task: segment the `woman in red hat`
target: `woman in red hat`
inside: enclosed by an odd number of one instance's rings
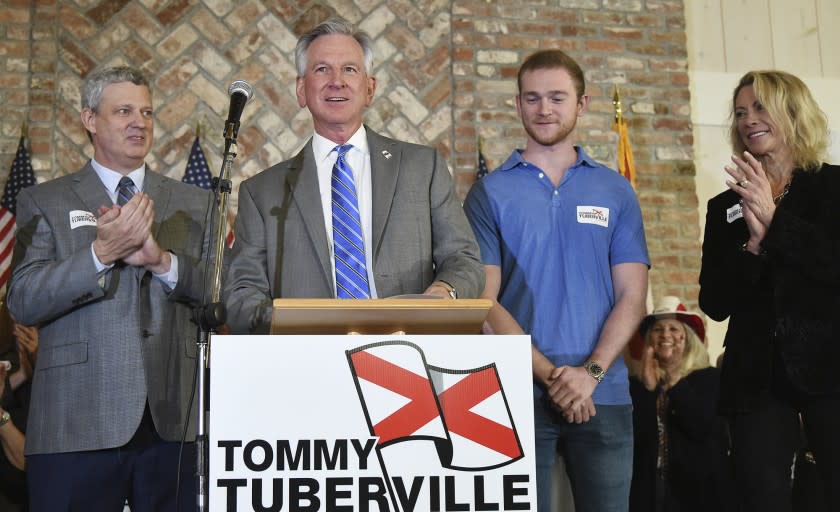
[[[658,307],[641,322],[640,332],[644,340],[640,375],[630,377],[630,388],[634,409],[634,467],[630,500],[630,512],[717,511],[731,509],[727,456],[728,446],[726,428],[722,418],[717,415],[717,398],[719,390],[719,371],[710,365],[708,352],[703,342],[705,333],[703,322],[699,315],[687,311],[678,298],[670,296],[662,299]]]

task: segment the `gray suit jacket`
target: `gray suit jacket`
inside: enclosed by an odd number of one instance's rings
[[[461,298],[476,297],[483,291],[484,273],[475,239],[456,194],[450,174],[439,153],[432,148],[388,139],[366,128],[370,152],[372,180],[372,253],[375,284],[379,296],[421,293],[437,278],[453,285]],[[334,298],[334,280],[311,140],[296,156],[270,168],[243,182],[239,189],[235,244],[229,257],[224,297],[228,312],[228,324],[235,333],[266,333],[270,325],[272,298]]]
[[[141,268],[118,264],[101,275],[97,273],[90,247],[96,236],[96,226],[78,222],[83,212],[96,213],[99,206],[112,204],[100,180],[89,164],[79,172],[22,190],[18,196],[17,215],[18,232],[14,255],[14,270],[9,282],[8,306],[20,323],[40,326],[40,346],[33,383],[25,453],[34,454],[95,450],[121,446],[128,442],[139,425],[147,399],[157,431],[166,440],[180,440],[185,422],[195,423],[195,408],[188,417],[187,404],[194,378],[196,327],[191,321],[190,303],[201,299],[205,253],[211,246],[205,227],[205,212],[212,199],[211,193],[146,170],[144,190],[154,200],[155,220],[152,232],[161,247],[178,255],[179,276],[176,289],[168,291],[160,281]],[[191,426],[188,439],[196,436]]]

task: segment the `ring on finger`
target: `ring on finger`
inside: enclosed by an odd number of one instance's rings
[[[738,184],[740,187],[745,188],[750,183],[748,179],[744,179],[740,181],[739,180]]]

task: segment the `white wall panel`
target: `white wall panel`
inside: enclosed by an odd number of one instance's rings
[[[836,0],[816,0],[816,6],[818,29],[818,36],[821,52],[822,75],[827,78],[840,78],[840,1]]]
[[[743,73],[749,70],[774,68],[770,17],[768,0],[722,0],[722,17],[726,63],[726,71],[737,73]]]
[[[788,0],[770,0],[770,13],[773,44],[774,67],[801,76],[821,76],[822,72],[818,29],[817,24],[816,4],[812,0],[795,2]]]
[[[702,71],[713,71],[726,69],[726,58],[724,50],[724,43],[721,4],[721,0],[698,0],[685,2],[687,28],[687,36],[690,68]]]

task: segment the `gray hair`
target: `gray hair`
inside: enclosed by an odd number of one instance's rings
[[[136,68],[124,66],[118,67],[109,67],[98,70],[92,73],[85,78],[81,88],[81,93],[82,109],[88,108],[95,112],[97,111],[102,97],[102,94],[106,86],[118,83],[130,82],[139,86],[145,86],[150,89],[149,82],[147,78],[143,72]]]
[[[345,35],[353,37],[363,49],[365,70],[366,74],[370,75],[372,71],[373,61],[373,43],[371,38],[366,32],[359,30],[355,30],[351,24],[345,20],[340,18],[330,18],[309,31],[300,36],[295,49],[295,59],[296,69],[299,76],[303,76],[306,70],[307,58],[306,54],[310,46],[315,39],[323,35]]]

